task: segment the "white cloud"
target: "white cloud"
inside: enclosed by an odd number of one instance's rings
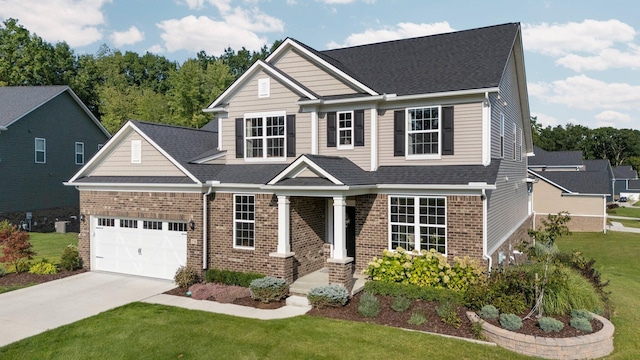
[[[572,22],[561,24],[550,24],[546,23],[536,24],[523,24],[523,42],[526,50],[553,56],[562,56],[574,52],[598,53],[600,50],[609,48],[617,43],[628,43],[634,39],[636,32],[632,26],[615,19],[602,21],[586,19],[580,23]]]
[[[558,119],[552,116],[546,114],[533,112],[530,114],[535,117],[537,117],[537,123],[541,125],[543,129],[544,128],[548,126],[554,127],[558,125],[559,125],[559,123]]]
[[[157,44],[156,44],[145,50],[150,53],[157,54],[164,52],[165,50],[161,45]]]
[[[91,44],[102,39],[102,30],[98,27],[105,24],[105,19],[101,8],[106,2],[111,4],[112,0],[86,0],[82,1],[66,0],[22,0],[18,1],[0,0],[0,19],[15,18],[19,19],[19,23],[28,29],[31,33],[35,33],[46,41],[54,43],[64,41],[72,47],[79,47]]]
[[[393,27],[385,27],[377,30],[369,29],[361,33],[357,33],[349,35],[342,44],[333,41],[327,44],[327,47],[334,48],[359,45],[377,42],[401,39],[406,38],[430,35],[455,31],[447,21],[428,24],[424,23],[419,24],[413,23],[400,23]]]
[[[621,123],[631,123],[631,116],[628,114],[610,110],[607,110],[595,115],[594,117],[597,121],[598,127],[605,127],[609,126],[614,127],[618,127],[619,129]]]
[[[640,46],[632,44],[628,44],[628,51],[622,51],[610,48],[601,50],[597,55],[589,56],[584,56],[573,54],[569,54],[557,60],[556,63],[564,66],[577,72],[588,70],[605,70],[609,68],[619,68],[640,69]]]
[[[598,80],[590,78],[585,75],[578,75],[561,80],[553,81],[549,83],[545,82],[530,83],[528,87],[530,95],[547,102],[565,105],[571,108],[587,110],[600,109],[624,109],[622,110],[640,109],[640,86],[636,86],[625,83],[608,83]]]
[[[134,26],[131,26],[127,31],[119,32],[113,32],[109,38],[113,44],[117,47],[124,45],[131,45],[141,41],[144,39],[144,33],[142,32]]]

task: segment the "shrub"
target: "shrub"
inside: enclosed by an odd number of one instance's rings
[[[249,287],[249,286],[253,280],[265,277],[264,275],[255,273],[247,272],[239,272],[227,270],[215,269],[210,269],[205,272],[205,281],[209,283],[218,283],[228,285],[236,285],[238,286]]]
[[[416,285],[408,285],[400,283],[394,283],[379,281],[369,281],[365,283],[365,291],[372,293],[376,295],[381,295],[397,297],[403,296],[413,300],[436,301],[441,302],[447,300],[459,304],[463,304],[463,294],[454,290],[429,287],[424,287]]]
[[[481,319],[480,321],[472,322],[471,327],[471,333],[472,331],[474,337],[479,340],[484,340],[483,332],[483,328],[482,326],[483,322]]]
[[[560,321],[550,317],[543,317],[538,320],[538,325],[543,331],[547,333],[552,332],[558,332],[562,330],[564,326],[564,324]]]
[[[593,331],[592,326],[590,321],[584,318],[576,317],[577,318],[572,318],[570,321],[570,326],[578,330],[585,332],[591,332]]]
[[[197,270],[189,266],[180,266],[177,270],[174,276],[174,281],[179,287],[183,288],[187,288],[192,285],[198,282],[198,278],[199,278]]]
[[[380,302],[378,298],[374,295],[368,292],[364,292],[361,297],[358,306],[358,313],[363,316],[369,318],[374,318],[379,314],[380,310]]]
[[[29,240],[29,234],[26,232],[18,230],[17,226],[11,224],[6,220],[0,223],[0,246],[2,249],[2,256],[0,256],[0,263],[3,263],[13,267],[16,272],[20,272],[27,271],[29,268],[26,261],[33,259],[35,253]]]
[[[363,272],[370,276],[372,280],[378,281],[416,285],[426,287],[444,288],[462,292],[471,284],[477,281],[482,273],[477,261],[466,257],[462,259],[455,257],[453,266],[449,265],[445,257],[433,249],[429,251],[424,250],[408,252],[399,247],[394,251],[384,250],[381,258],[374,258]]]
[[[560,266],[549,272],[554,275],[546,287],[542,303],[544,312],[551,315],[562,315],[569,314],[572,309],[585,309],[597,313],[602,313],[604,306],[604,302],[590,282],[582,276],[572,269]]]
[[[522,328],[522,322],[521,318],[514,314],[504,314],[504,313],[499,316],[499,321],[501,326],[506,329],[510,331],[516,331]]]
[[[417,312],[413,312],[411,316],[407,322],[412,325],[418,325],[418,326],[423,324],[427,321],[426,317],[422,314]]]
[[[251,296],[254,300],[258,300],[264,303],[268,303],[272,301],[279,301],[283,299],[288,295],[289,287],[286,280],[267,276],[265,277],[252,280],[249,286],[251,292]]]
[[[444,302],[436,307],[436,312],[443,322],[453,326],[458,329],[461,325],[461,319],[457,316],[456,308],[454,304],[450,302]]]
[[[0,277],[4,277],[2,276],[6,275],[6,272],[4,268],[2,267],[0,267]]]
[[[407,310],[408,310],[411,305],[411,300],[406,297],[402,296],[398,297],[395,297],[391,305],[392,310],[396,311],[397,312],[403,312]]]
[[[82,267],[82,262],[78,251],[77,246],[70,244],[65,248],[61,257],[60,266],[61,269],[70,271],[78,269]]]
[[[482,308],[479,315],[484,319],[497,319],[499,315],[499,311],[498,310],[495,306],[491,305],[486,305],[482,307]]]
[[[43,275],[56,274],[57,270],[56,266],[51,263],[47,260],[43,258],[41,261],[29,267],[29,273],[34,274]]]
[[[589,321],[593,320],[593,316],[589,311],[582,309],[578,310],[571,310],[570,314],[572,318],[583,318]]]
[[[342,286],[334,284],[313,288],[308,292],[307,297],[308,300],[311,305],[318,308],[343,306],[347,303],[349,296],[347,289]]]

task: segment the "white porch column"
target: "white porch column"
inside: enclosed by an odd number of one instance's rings
[[[335,196],[333,198],[334,228],[334,244],[333,259],[347,259],[346,242],[346,231],[345,227],[346,205],[346,200],[344,196]]]
[[[278,195],[278,240],[277,253],[282,254],[288,254],[291,252],[290,241],[290,202],[288,196]]]

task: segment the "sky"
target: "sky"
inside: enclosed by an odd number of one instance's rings
[[[64,41],[78,54],[95,54],[102,44],[123,51],[134,51],[141,55],[148,51],[180,63],[203,50],[209,55],[219,56],[226,48],[256,50],[277,40],[291,37],[319,50],[462,30],[513,22],[522,24],[528,90],[531,113],[544,126],[578,124],[594,128],[606,126],[640,129],[640,3],[636,0],[467,0],[133,0],[0,0],[0,20],[15,18],[30,31],[51,43]]]

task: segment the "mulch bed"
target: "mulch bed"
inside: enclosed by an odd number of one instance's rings
[[[263,303],[259,301],[255,300],[250,297],[244,297],[233,300],[232,304],[250,307],[261,309],[275,309],[280,308],[286,305],[286,300],[275,302]],[[165,292],[164,294],[172,295],[177,296],[188,297],[186,294],[189,289],[185,288],[178,287]]]
[[[519,330],[515,332],[538,337],[559,338],[576,337],[576,336],[587,335],[597,332],[603,328],[603,324],[594,318],[591,322],[593,332],[589,333],[578,330],[570,326],[571,317],[567,315],[565,316],[554,316],[552,317],[560,321],[564,324],[564,328],[560,331],[547,333],[545,332],[537,326],[537,319],[533,315],[530,319],[523,320],[523,327]],[[494,320],[485,320],[486,322],[496,326],[501,327],[498,318]],[[524,313],[521,318],[527,315]]]
[[[0,286],[25,286],[37,284],[59,279],[74,275],[85,272],[87,270],[81,269],[71,271],[61,271],[56,274],[44,275],[31,274],[27,272],[17,273],[9,273],[1,277],[0,278]]]

